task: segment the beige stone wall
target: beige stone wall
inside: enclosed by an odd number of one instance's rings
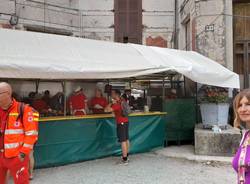
[[[0,12],[2,13],[11,14],[15,12],[15,8],[14,4],[15,5],[14,1],[6,0],[0,0]]]
[[[20,17],[18,26],[28,30],[44,31],[44,29],[48,32],[53,32],[59,34],[64,33],[87,38],[114,41],[114,0],[100,0],[96,1],[90,0],[45,0],[46,5],[44,5],[44,0],[17,0],[17,4],[16,11],[18,16]],[[173,47],[174,13],[174,0],[142,0],[143,14],[143,44],[154,45],[165,47]],[[13,14],[15,11],[14,0],[0,0],[0,11],[9,14]],[[5,15],[3,22],[8,24],[10,17],[9,15]]]
[[[178,36],[178,48],[182,50],[194,50],[195,44],[192,40],[195,36],[194,34],[196,33],[195,22],[196,13],[195,10],[196,9],[194,0],[178,0],[178,6],[177,10],[178,20],[178,30],[177,34]],[[189,20],[190,22],[190,35],[189,33],[190,40],[188,43],[186,40],[186,27],[185,29],[186,24]]]
[[[225,4],[224,6],[224,0],[219,0],[215,1],[203,2],[202,1],[197,4],[196,9],[197,14],[196,19],[196,33],[197,37],[196,42],[196,50],[206,56],[216,61],[221,64],[226,65],[225,56],[225,31],[226,29],[224,15],[220,15],[224,13]],[[208,25],[214,25],[214,31],[206,31],[204,27]]]
[[[89,0],[20,0],[16,0],[17,3],[16,8],[16,13],[19,17],[19,23],[17,28],[22,28],[30,30],[50,32],[58,34],[64,34],[84,37],[94,39],[107,40],[114,41],[114,15],[113,11],[114,5],[114,1],[112,0],[95,1]],[[15,4],[13,0],[0,0],[0,12],[6,14],[0,16],[0,23],[5,25],[9,23],[10,15],[15,13]]]
[[[79,3],[79,7],[82,11],[82,16],[81,23],[83,28],[81,31],[81,35],[82,33],[83,37],[94,39],[98,39],[105,40],[114,41],[114,0],[99,0],[95,1],[91,0],[80,0]]]
[[[14,26],[19,29],[29,29],[43,32],[44,30],[55,33],[59,34],[63,33],[71,35],[77,35],[80,31],[79,27],[80,21],[79,10],[74,8],[79,7],[79,0],[20,0],[16,0],[16,15],[20,18],[17,26]],[[0,17],[0,21],[5,24],[9,23],[10,16],[15,13],[15,0],[0,0],[0,12],[3,12],[9,15],[5,15]],[[10,8],[1,8],[5,6]]]
[[[143,44],[147,45],[151,45],[165,47],[173,48],[173,40],[174,22],[174,18],[175,14],[174,9],[174,0],[156,0],[158,1],[152,0],[142,0],[143,17],[142,21],[143,25]]]
[[[210,58],[227,67],[232,70],[233,63],[232,56],[232,48],[233,50],[232,41],[233,36],[232,29],[232,19],[224,14],[232,14],[232,1],[222,0],[211,1],[193,0],[179,0],[179,39],[179,48],[185,50],[189,46],[190,50],[195,50],[204,55]],[[191,39],[190,43],[186,43],[185,34],[185,22],[189,19],[190,21],[190,35]],[[209,26],[213,27],[213,30],[206,30],[206,26]]]

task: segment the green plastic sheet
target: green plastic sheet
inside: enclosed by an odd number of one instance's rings
[[[183,98],[181,99],[176,99],[166,100],[164,106],[164,111],[167,112],[166,121],[166,136],[167,136],[166,140],[169,141],[176,141],[178,142],[186,140],[192,141],[194,138],[194,129],[196,122],[196,110],[195,99],[193,98]]]
[[[117,140],[116,133],[116,125],[113,118],[99,118],[95,119],[62,120],[58,120],[39,123],[39,139],[35,147],[35,153],[36,168],[57,166],[88,160],[100,158],[112,155],[121,155],[121,150],[120,145]],[[166,137],[165,122],[162,115],[152,115],[148,116],[133,116],[129,118],[130,124],[129,128],[130,140],[130,153],[146,152],[154,148],[164,146],[164,142]]]

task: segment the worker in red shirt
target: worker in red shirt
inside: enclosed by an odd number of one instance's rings
[[[95,97],[92,98],[90,102],[90,109],[92,110],[93,114],[100,114],[104,113],[104,109],[108,104],[107,99],[104,97],[103,97],[101,89],[98,89],[98,87],[95,91]]]
[[[70,114],[76,116],[86,115],[87,101],[87,99],[83,92],[83,89],[81,87],[77,87],[73,94],[70,96],[68,102],[70,110]]]
[[[7,83],[1,82],[0,85],[0,183],[3,184],[6,182],[6,177],[8,169],[14,180],[14,184],[29,184],[29,155],[32,150],[34,145],[38,138],[38,121],[39,115],[34,109],[27,105],[21,103],[12,98],[12,90],[11,86]]]
[[[36,95],[32,104],[31,105],[32,107],[38,111],[41,115],[42,116],[48,116],[49,112],[51,112],[51,110],[49,106],[47,104],[43,99],[41,95],[40,94],[36,94]]]
[[[120,163],[121,164],[127,165],[128,163],[129,144],[129,122],[128,117],[124,116],[122,107],[122,103],[121,94],[120,90],[114,89],[116,90],[112,90],[111,95],[112,99],[112,103],[111,103],[105,108],[105,112],[113,112],[116,120],[117,126],[117,134],[118,140],[121,144],[122,154],[122,159]]]

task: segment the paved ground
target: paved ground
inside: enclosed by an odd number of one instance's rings
[[[171,158],[179,158],[188,160],[192,161],[201,162],[208,162],[210,161],[215,162],[219,162],[225,164],[231,164],[233,157],[212,156],[199,155],[195,155],[194,150],[195,149],[193,145],[183,145],[181,146],[170,146],[166,148],[162,149],[159,149],[155,151],[157,154]]]
[[[200,163],[186,160],[183,159],[169,158],[156,152],[151,152],[151,153],[132,155],[128,166],[121,166],[115,164],[118,159],[117,157],[113,157],[80,163],[61,167],[45,169],[40,169],[35,171],[35,179],[30,184],[230,184],[236,184],[236,176],[230,165],[219,163],[212,163],[208,165],[204,163]]]

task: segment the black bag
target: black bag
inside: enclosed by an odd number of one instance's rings
[[[25,105],[24,103],[19,103],[18,111],[20,111],[18,113],[20,114],[18,115],[16,120],[19,120],[20,118],[21,122],[23,122],[23,118]]]

